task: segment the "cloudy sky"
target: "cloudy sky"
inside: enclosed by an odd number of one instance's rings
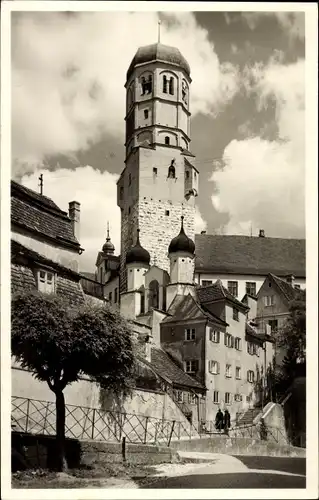
[[[157,21],[161,19],[161,42],[178,47],[189,62],[193,81],[191,91],[191,150],[196,156],[195,164],[200,172],[197,223],[197,229],[222,234],[257,234],[262,227],[268,236],[296,238],[305,236],[304,205],[304,107],[305,95],[304,72],[305,58],[303,13],[233,13],[211,12],[187,13],[100,12],[96,13],[12,12],[12,177],[36,191],[40,172],[44,174],[44,194],[53,198],[62,209],[67,210],[68,202],[76,198],[81,204],[81,244],[86,250],[82,257],[82,270],[93,271],[97,253],[105,241],[107,220],[110,221],[112,239],[118,252],[120,248],[120,214],[116,202],[116,182],[124,164],[124,144],[125,74],[138,46],[156,42],[157,37]]]

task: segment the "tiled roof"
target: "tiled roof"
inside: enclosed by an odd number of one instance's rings
[[[169,323],[173,323],[179,321],[184,321],[189,319],[193,320],[206,318],[213,322],[224,326],[228,325],[217,316],[216,316],[202,307],[200,303],[198,302],[190,295],[185,296],[177,295],[174,299],[171,305],[168,310],[169,316],[162,321],[163,324]]]
[[[72,223],[70,219],[51,199],[41,195],[11,180],[11,224],[27,229],[31,231],[58,241],[60,245],[64,243],[69,246],[76,248],[80,247],[79,243],[73,233]]]
[[[205,389],[203,385],[199,382],[186,373],[176,364],[171,359],[162,349],[155,347],[151,347],[151,364],[153,369],[161,376],[165,379],[169,379],[174,385],[179,385],[183,386],[196,388],[201,389]]]
[[[196,253],[195,270],[198,272],[209,272],[241,274],[257,274],[266,275],[270,273],[281,276],[292,274],[297,277],[305,277],[306,273],[305,268],[305,240],[301,239],[289,239],[265,237],[233,236],[217,235],[199,234],[195,236]]]
[[[270,279],[272,279],[278,287],[286,299],[289,301],[293,300],[300,291],[295,289],[291,284],[276,276],[272,274],[269,274]]]
[[[207,286],[201,287],[203,286],[198,286],[196,289],[199,300],[201,304],[212,302],[225,299],[230,301],[234,304],[241,308],[247,309],[246,304],[242,303],[223,286],[220,280],[217,280],[214,284]]]

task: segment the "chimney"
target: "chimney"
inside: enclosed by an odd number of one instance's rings
[[[76,239],[79,241],[80,237],[80,203],[76,201],[71,201],[73,202],[69,202],[69,217],[72,221],[73,233]]]
[[[201,233],[202,235],[207,233],[206,232],[204,229],[202,232],[201,230]]]
[[[265,235],[265,231],[262,229],[260,229],[259,232],[259,237],[263,237],[264,239]]]
[[[288,283],[292,286],[294,286],[294,282],[295,278],[294,275],[290,274],[292,275],[288,275],[286,278],[287,283]]]

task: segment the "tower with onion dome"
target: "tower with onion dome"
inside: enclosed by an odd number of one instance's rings
[[[186,59],[177,48],[159,43],[139,47],[129,66],[126,77],[126,102],[125,167],[118,182],[117,200],[121,211],[121,247],[120,288],[121,292],[127,292],[126,254],[133,245],[133,235],[140,229],[139,237],[141,245],[151,254],[159,267],[169,272],[170,264],[167,250],[170,242],[180,229],[181,216],[185,215],[184,226],[189,238],[194,238],[195,199],[198,193],[198,171],[192,163],[194,156],[191,152],[190,141],[190,92],[191,84],[190,67]]]

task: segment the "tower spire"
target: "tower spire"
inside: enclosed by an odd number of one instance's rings
[[[110,239],[109,232],[109,221],[107,221],[107,241],[111,240]]]
[[[161,22],[159,19],[158,24],[158,43],[160,43],[160,32]]]

